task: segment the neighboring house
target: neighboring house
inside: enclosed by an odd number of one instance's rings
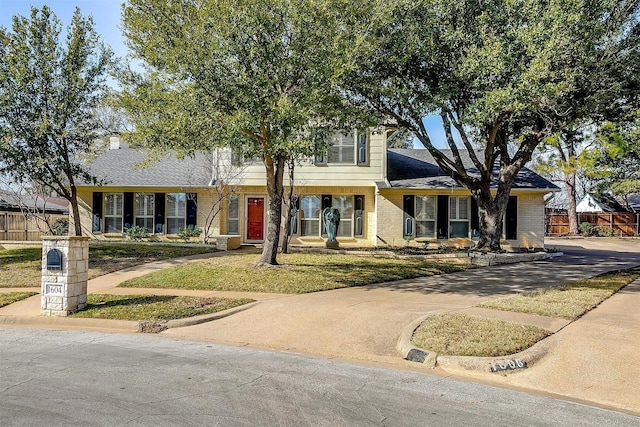
[[[612,196],[605,194],[598,196],[596,196],[590,193],[587,193],[576,206],[576,212],[579,213],[613,212],[629,212],[629,210],[623,206]]]
[[[291,227],[293,245],[323,245],[326,238],[321,218],[322,209],[335,206],[341,214],[337,240],[344,246],[421,245],[428,242],[471,246],[478,229],[477,210],[469,192],[443,173],[426,150],[387,149],[386,132],[382,127],[368,130],[334,134],[327,153],[296,165],[294,191],[297,196],[295,219],[290,223],[283,220],[282,225]],[[102,186],[78,185],[85,234],[97,239],[119,237],[128,225],[140,225],[159,238],[173,237],[182,227],[205,227],[205,219],[216,199],[216,190],[222,185],[233,192],[223,199],[222,208],[209,231],[215,235],[239,235],[243,243],[262,243],[265,237],[268,205],[264,165],[251,159],[241,164],[227,151],[199,154],[179,160],[172,154],[145,168],[136,166],[147,158],[145,153],[116,145],[89,165],[91,172],[106,183]],[[528,169],[522,169],[514,183],[505,219],[504,248],[541,248],[544,244],[544,195],[559,188]]]
[[[640,213],[640,194],[638,193],[632,193],[634,194],[629,194],[626,199],[631,209],[635,212]]]
[[[14,193],[0,190],[0,240],[35,241],[40,240],[41,236],[49,230],[45,221],[51,224],[58,218],[67,218],[69,210],[67,201],[56,197],[34,197],[28,194],[18,195]]]

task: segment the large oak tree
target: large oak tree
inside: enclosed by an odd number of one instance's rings
[[[319,128],[346,126],[341,120],[346,109],[336,90],[343,75],[355,66],[353,52],[364,47],[370,2],[339,0],[202,0],[198,1],[168,0],[131,0],[123,6],[123,26],[133,57],[141,61],[145,69],[143,73],[125,72],[121,77],[125,87],[119,102],[128,112],[136,131],[125,137],[137,144],[157,150],[177,150],[183,153],[227,147],[247,157],[259,157],[264,164],[268,197],[268,222],[262,256],[257,265],[275,264],[280,236],[285,170],[288,160],[313,153],[316,147],[314,136]]]
[[[354,103],[366,109],[382,113],[395,119],[400,126],[409,129],[431,153],[440,167],[461,185],[469,189],[478,206],[480,235],[477,250],[499,251],[503,218],[512,184],[517,174],[529,161],[534,150],[543,139],[585,120],[596,120],[618,110],[623,110],[637,97],[639,17],[638,1],[536,0],[397,0],[389,21],[377,34],[381,42],[378,54],[361,60],[362,67],[356,71],[345,88]],[[423,119],[431,114],[441,116],[449,151],[442,151],[434,143]],[[466,150],[473,164],[472,172],[466,169],[462,149]]]
[[[90,152],[98,137],[102,136],[102,125],[96,115],[96,109],[100,106],[106,90],[106,75],[112,56],[95,31],[92,19],[85,17],[76,9],[66,33],[66,40],[61,37],[62,24],[48,7],[39,10],[32,7],[30,17],[14,16],[11,30],[0,28],[0,172],[19,182],[32,181],[59,194],[70,202],[74,223],[74,235],[82,234],[77,198],[76,181],[96,182],[95,178],[88,173],[84,165],[84,157]]]

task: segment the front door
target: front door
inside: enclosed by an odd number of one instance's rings
[[[247,200],[247,241],[260,241],[264,240],[264,197],[249,197]]]

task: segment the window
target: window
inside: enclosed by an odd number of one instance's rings
[[[232,194],[228,196],[228,206],[227,229],[227,234],[231,234],[236,235],[240,234],[239,231],[239,199],[238,195]]]
[[[136,193],[135,198],[135,225],[141,227],[145,228],[146,232],[152,234],[154,231],[154,219],[155,193]]]
[[[168,193],[167,196],[166,210],[167,232],[169,234],[177,234],[180,228],[185,228],[186,206],[186,193]]]
[[[320,232],[320,227],[321,201],[320,196],[314,195],[306,195],[300,197],[300,209],[302,213],[300,221],[300,230],[302,236],[319,236]]]
[[[431,238],[435,236],[435,219],[436,205],[435,196],[415,196],[415,237],[427,237]]]
[[[333,201],[332,206],[337,209],[340,213],[340,220],[337,232],[337,236],[351,237],[352,233],[353,219],[353,196],[333,196]]]
[[[105,231],[107,233],[122,233],[123,229],[123,193],[106,193],[105,198],[105,207],[104,211]]]
[[[452,238],[462,237],[464,238],[469,237],[469,197],[463,197],[449,196],[449,218],[450,222],[449,233],[449,237]]]
[[[355,156],[355,141],[353,132],[344,133],[342,132],[338,132],[331,137],[330,142],[330,146],[328,156],[328,163],[354,164]]]

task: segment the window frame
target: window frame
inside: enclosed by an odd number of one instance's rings
[[[155,234],[155,193],[141,192],[136,192],[134,200],[134,224],[137,226],[141,226],[145,228],[147,234]],[[140,199],[143,196],[145,207],[143,208],[144,212],[144,215],[139,215]],[[139,219],[144,220],[144,225],[139,224]],[[149,213],[149,204],[151,209],[151,213]],[[146,223],[150,220],[150,226]]]
[[[180,228],[186,228],[187,206],[187,194],[183,192],[179,193],[173,192],[175,193],[166,193],[165,198],[165,218],[166,234],[177,234]],[[182,226],[178,226],[174,233],[169,225],[170,220],[178,220],[182,218]],[[173,196],[178,196],[178,202],[175,209],[171,213],[170,204],[170,198]],[[182,215],[180,215],[180,206],[183,205],[182,211],[183,209]]]
[[[469,238],[471,231],[471,215],[470,196],[449,196],[449,219],[448,217],[449,225],[449,238]],[[454,224],[466,224],[467,232],[465,236],[459,235],[452,235],[453,227]],[[460,217],[460,207],[463,199],[466,213],[466,218]],[[452,210],[451,208],[454,200],[456,208],[454,217],[452,217]]]
[[[413,223],[414,221],[413,229],[414,227],[413,234],[414,238],[435,238],[437,233],[437,195],[414,195],[414,208]],[[418,218],[422,213],[426,205],[424,204],[425,199],[431,199],[433,208],[431,217],[428,217],[428,212],[424,219],[420,219]],[[419,232],[421,223],[431,223],[432,229],[432,234],[423,234]]]
[[[232,235],[240,235],[240,196],[236,194],[229,194],[227,200],[227,234]],[[236,208],[236,217],[231,216],[231,207],[235,202]],[[231,231],[231,226],[229,225],[235,222],[236,231]]]
[[[104,225],[103,229],[105,233],[124,233],[124,192],[110,192],[108,193],[104,193],[104,200],[103,217]],[[117,220],[119,217],[119,228],[113,229],[109,229],[108,220]],[[120,203],[119,214],[118,211],[118,204],[116,201],[112,207],[109,204],[109,200],[112,196],[114,201],[116,197],[120,199]],[[110,207],[113,209],[108,209]]]

